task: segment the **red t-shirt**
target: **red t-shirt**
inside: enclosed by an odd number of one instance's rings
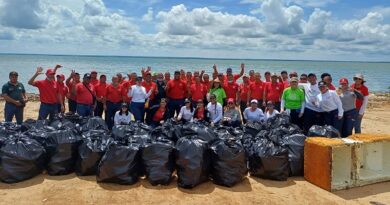
[[[201,109],[200,107],[198,110],[197,108],[196,119],[201,120],[203,120],[205,116],[204,115],[204,108]]]
[[[250,76],[249,79],[250,83],[252,83],[256,81],[255,78],[255,77]]]
[[[242,83],[241,85],[240,83],[239,90],[240,94],[240,98],[242,102],[246,102],[248,97],[248,93],[250,85],[250,84],[251,83],[247,84]]]
[[[265,89],[266,95],[266,99],[267,101],[280,102],[280,99],[284,89],[284,87],[282,83],[278,83],[278,81],[276,84],[268,83],[266,83]]]
[[[233,77],[233,82],[236,82],[241,76],[238,74],[234,74]],[[228,82],[228,76],[226,75],[224,75],[224,80],[223,78],[224,82]]]
[[[238,84],[234,82],[232,83],[228,83],[225,81],[226,82],[223,86],[223,88],[225,91],[227,99],[232,98],[235,100],[236,99],[236,95],[238,91],[239,87],[239,85]]]
[[[288,80],[284,81],[283,82],[283,87],[284,89],[290,87],[289,82]]]
[[[251,99],[261,100],[263,99],[263,95],[265,87],[265,82],[264,84],[261,80],[260,82],[256,82],[252,83],[251,84],[249,88],[249,89],[251,92],[250,100]]]
[[[77,94],[76,102],[80,104],[88,105],[92,105],[93,103],[93,97],[92,95],[84,85],[81,81],[80,83],[76,84],[76,96]],[[95,93],[93,86],[90,83],[88,86],[92,93]]]
[[[123,83],[122,82],[121,88],[122,86],[121,95],[122,93],[122,98],[124,98],[124,101],[128,103],[131,102],[131,97],[128,96],[128,93],[129,89],[131,86],[136,84],[135,82],[131,81],[127,81]]]
[[[68,93],[68,90],[67,85],[66,87],[64,83],[59,83],[57,82],[58,89],[61,95],[63,103],[65,99],[65,98]]]
[[[56,81],[50,81],[46,79],[44,80],[35,81],[34,86],[38,88],[39,90],[40,96],[40,100],[42,103],[53,104],[59,103],[58,102],[58,93],[60,92]]]
[[[91,79],[91,82],[90,83],[95,87],[99,82],[99,80],[97,79]]]
[[[153,121],[155,122],[159,122],[164,119],[164,115],[166,111],[166,109],[162,110],[164,109],[159,108],[156,112],[153,117]]]
[[[73,79],[72,81],[71,79],[67,85],[68,89],[70,93],[69,97],[68,98],[68,99],[72,99],[70,100],[76,101],[77,96],[72,94]],[[76,83],[77,84],[80,82]]]
[[[358,88],[357,89],[355,84],[353,84],[350,86],[354,89],[355,89],[360,92],[363,96],[367,96],[369,95],[369,91],[367,87],[364,85],[362,85]],[[355,106],[356,104],[356,109],[359,110],[360,110],[360,107],[361,109],[363,103],[363,99],[358,99],[357,97],[356,101]]]
[[[212,82],[208,81],[210,82],[202,82],[203,85],[207,91],[207,93],[210,89],[212,85]]]
[[[333,84],[329,84],[331,85],[328,85],[328,89],[331,90],[336,90],[335,86]]]
[[[115,87],[111,84],[107,86],[106,93],[106,97],[107,101],[109,101],[113,103],[118,103],[122,101],[122,93],[121,95],[122,87],[119,85],[116,86],[118,87]]]
[[[170,80],[167,85],[168,89],[167,92],[167,96],[172,99],[178,100],[179,99],[184,99],[186,94],[186,84],[184,81],[180,80]]]
[[[143,83],[142,81],[142,86],[145,87],[146,91],[147,94],[153,87],[153,91],[154,90],[151,94],[149,98],[151,100],[153,100],[155,97],[155,91],[157,90],[157,86],[156,83],[152,82],[148,83],[144,81]]]
[[[203,100],[207,93],[207,91],[203,84],[195,84],[197,83],[190,85],[190,91],[192,99],[192,100],[196,101],[201,100]]]
[[[106,97],[107,84],[105,83],[101,83],[99,82],[98,84],[94,86],[95,92],[96,92],[96,96],[100,98],[105,97]]]

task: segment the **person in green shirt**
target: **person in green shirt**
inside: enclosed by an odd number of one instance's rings
[[[224,90],[221,86],[221,83],[219,79],[215,79],[217,80],[214,80],[213,84],[209,92],[210,94],[214,94],[216,97],[217,102],[221,104],[222,105],[224,105],[224,99],[226,98],[226,94]]]
[[[10,72],[9,77],[10,81],[4,84],[2,88],[2,92],[1,96],[3,97],[6,102],[5,103],[4,111],[5,119],[6,122],[10,122],[12,121],[14,116],[15,116],[17,124],[22,124],[23,120],[23,115],[25,104],[28,101],[26,95],[25,89],[23,85],[23,84],[18,82],[18,73],[14,71]]]
[[[283,93],[282,95],[281,104],[281,113],[285,113],[290,115],[291,119],[291,122],[297,125],[302,129],[303,125],[303,122],[302,117],[304,112],[305,102],[305,95],[303,91],[303,90],[298,87],[298,80],[296,77],[292,77],[290,81],[290,87],[286,88]]]

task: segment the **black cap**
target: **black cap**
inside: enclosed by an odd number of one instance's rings
[[[332,76],[328,73],[324,73],[321,75],[321,79],[322,79],[327,76],[331,77]]]
[[[86,75],[85,73],[83,79],[90,78],[91,78],[91,77],[90,73],[86,73]]]
[[[318,82],[318,87],[328,86],[327,85],[327,83],[323,81],[319,81],[321,82]]]
[[[174,74],[177,75],[175,74],[180,74],[180,71],[175,71]]]
[[[287,74],[289,73],[285,70],[281,71],[281,74]]]
[[[9,73],[9,76],[18,76],[18,73],[15,71],[13,71]]]
[[[190,103],[190,101],[187,97],[187,99],[185,99],[184,103]]]
[[[124,102],[124,103],[121,104],[121,107],[128,107],[128,104]]]
[[[316,77],[316,74],[312,73],[310,73],[309,72],[308,77]]]

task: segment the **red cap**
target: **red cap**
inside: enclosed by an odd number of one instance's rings
[[[233,98],[229,98],[227,102],[230,103],[234,103],[234,99]]]
[[[46,75],[51,75],[55,74],[54,70],[53,69],[49,69],[46,71]]]
[[[62,77],[60,78],[65,79],[65,76],[62,74],[58,74],[57,77]]]
[[[342,78],[339,80],[339,84],[348,84],[348,79],[346,78]]]

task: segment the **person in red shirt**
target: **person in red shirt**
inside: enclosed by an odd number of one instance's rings
[[[289,85],[290,83],[288,77],[288,75],[287,70],[286,72],[285,70],[281,72],[281,76],[282,82],[284,86],[284,89],[289,87],[291,85]]]
[[[197,103],[196,109],[194,111],[194,120],[200,121],[204,121],[208,122],[209,120],[209,116],[207,115],[209,115],[208,111],[205,107],[204,105],[205,105],[204,101],[202,100],[198,100]]]
[[[128,103],[126,104],[130,104],[132,98],[127,95],[129,90],[131,87],[132,86],[136,84],[137,78],[137,73],[134,72],[129,75],[129,79],[128,81],[124,81],[121,85],[122,89],[122,101]]]
[[[272,101],[273,105],[274,105],[274,109],[280,111],[280,108],[281,96],[283,93],[284,88],[283,84],[278,82],[278,77],[276,73],[272,73],[271,78],[271,82],[267,84],[264,91],[266,93],[264,94],[265,98],[263,104],[263,106],[265,106],[265,102]]]
[[[145,89],[147,93],[151,90],[153,89],[154,90],[149,97],[149,105],[150,107],[159,103],[155,101],[155,96],[158,92],[157,86],[155,82],[152,81],[152,77],[150,73],[148,73],[148,75],[147,73],[143,82],[142,81],[142,86],[146,88]]]
[[[65,97],[68,96],[68,87],[64,84],[65,78],[66,77],[62,74],[60,74],[56,76],[57,78],[57,82],[56,80],[58,87],[59,91],[61,94],[62,100],[62,104],[60,101],[58,104],[58,111],[59,113],[62,112],[61,109],[61,104],[64,105],[65,105]]]
[[[113,78],[112,76],[112,83],[107,86],[106,91],[106,95],[104,102],[104,111],[105,109],[107,115],[105,119],[106,122],[109,129],[111,130],[114,124],[114,119],[115,113],[121,109],[122,103],[122,89],[119,83],[119,81],[118,77],[114,76]]]
[[[169,81],[167,84],[166,89],[167,97],[169,98],[168,105],[169,114],[170,118],[174,117],[175,115],[175,111],[178,115],[179,113],[181,108],[184,104],[184,100],[186,96],[186,84],[185,82],[181,80],[181,72],[179,71],[175,71],[174,75],[174,79]]]
[[[245,64],[243,63],[241,63],[240,68],[241,66],[241,70],[239,74],[233,74],[232,69],[233,68],[227,68],[226,73],[226,75],[221,74],[223,75],[223,79],[219,78],[219,79],[223,85],[227,80],[229,75],[233,77],[233,81],[236,82],[240,77],[244,75],[245,69]],[[218,73],[217,67],[214,63],[213,67],[214,73]]]
[[[76,112],[81,116],[85,117],[92,116],[95,105],[96,95],[93,86],[90,84],[91,78],[89,73],[86,73],[83,78],[83,81],[73,86],[72,91],[77,97],[76,96],[77,107]]]
[[[207,91],[207,93],[210,89],[212,85],[212,83],[209,78],[209,75],[207,74],[205,74],[201,77],[203,77],[202,83]]]
[[[77,105],[76,99],[76,95],[71,92],[74,85],[80,83],[80,74],[76,72],[74,71],[76,70],[72,70],[71,75],[67,78],[66,82],[66,86],[68,87],[69,92],[68,97],[67,95],[68,101],[69,113],[76,113]]]
[[[40,107],[38,120],[45,120],[49,116],[49,120],[53,120],[55,115],[58,113],[58,101],[61,105],[61,112],[65,111],[64,110],[64,106],[62,102],[62,98],[61,93],[58,88],[58,86],[55,80],[55,71],[52,69],[48,69],[46,72],[46,80],[41,80],[35,81],[36,77],[42,74],[43,69],[42,67],[38,67],[36,72],[28,82],[28,84],[36,87],[39,89],[40,99],[41,104]],[[59,66],[57,64],[56,68]]]
[[[356,116],[355,125],[354,127],[355,133],[361,133],[361,124],[363,116],[367,106],[368,102],[369,91],[367,87],[364,85],[366,81],[364,80],[364,76],[361,74],[356,74],[353,79],[355,83],[351,85],[351,88],[358,92],[360,92],[363,96],[363,98],[357,98],[355,103],[356,107],[357,112],[358,110],[358,115]]]
[[[227,99],[231,98],[236,102],[238,102],[239,95],[238,94],[239,86],[234,80],[233,75],[228,75],[228,79],[227,80],[223,85],[223,89],[224,89],[226,94],[226,98],[224,104],[224,108],[227,104]]]
[[[160,105],[155,105],[150,108],[150,112],[147,113],[146,119],[146,123],[154,128],[161,125],[164,122],[169,119],[169,111],[167,107],[167,100],[164,98],[162,98],[159,104]]]
[[[94,86],[98,84],[99,82],[99,80],[97,78],[97,71],[93,70],[91,72],[91,84]]]
[[[171,77],[170,72],[165,72],[164,77],[165,84],[166,83],[168,83],[171,79]]]
[[[121,73],[117,73],[116,75],[118,79],[119,84],[122,84],[124,81],[125,80],[122,74]]]
[[[322,81],[326,82],[327,86],[329,90],[336,90],[335,86],[332,83],[332,78],[330,74],[328,73],[323,73],[321,76]]]
[[[195,77],[195,83],[191,84],[191,85],[188,89],[188,96],[189,100],[191,97],[191,103],[194,108],[196,107],[196,103],[200,100],[204,101],[208,91],[206,87],[202,84],[200,80],[200,76],[196,76],[198,77]]]
[[[261,77],[260,73],[256,72],[255,75],[255,82],[251,83],[251,84],[249,88],[247,102],[247,106],[251,105],[248,103],[255,98],[258,102],[258,104],[263,110],[263,101],[265,85],[266,84],[261,81]]]
[[[94,89],[96,93],[96,107],[94,111],[94,116],[102,117],[104,109],[104,105],[106,97],[106,90],[107,86],[106,81],[106,75],[100,75],[100,79],[98,84],[94,86]],[[107,114],[107,112],[105,115],[106,118]]]
[[[265,82],[269,83],[270,81],[271,83],[271,73],[268,71],[266,71],[264,75],[265,77]]]
[[[240,85],[238,90],[239,94],[239,99],[238,101],[240,105],[240,107],[242,118],[244,123],[246,123],[246,120],[245,120],[243,115],[244,111],[247,107],[247,103],[249,88],[251,83],[249,77],[245,75],[243,77],[243,81]]]

